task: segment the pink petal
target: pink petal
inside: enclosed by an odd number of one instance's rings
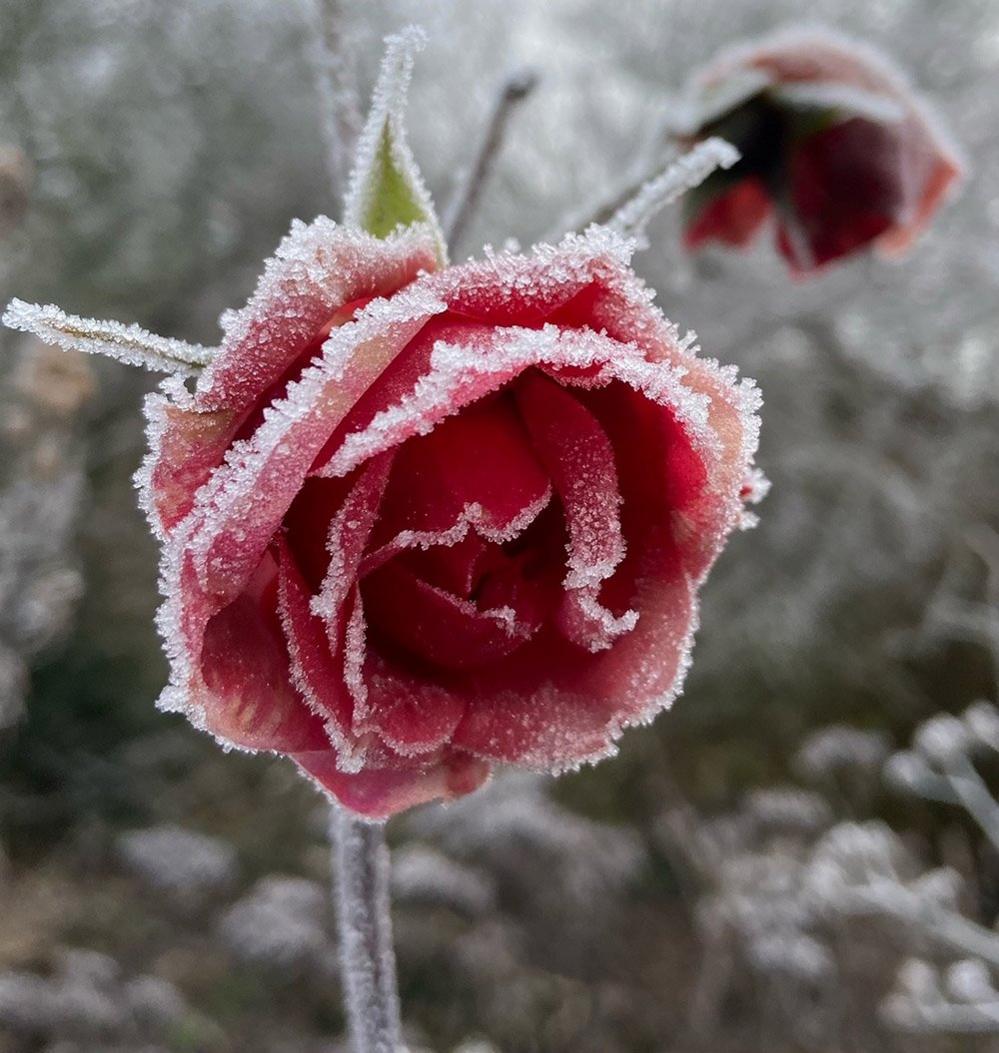
[[[310,593],[286,543],[279,540],[279,610],[290,661],[290,672],[293,681],[311,710],[323,721],[331,741],[335,743],[341,756],[349,756],[356,748],[357,744],[352,730],[353,700],[345,682],[341,645],[338,658],[334,658],[325,623],[310,610]]]
[[[213,363],[200,378],[194,399],[183,398],[168,411],[152,402],[151,450],[143,473],[154,527],[169,532],[190,510],[195,494],[222,459],[241,422],[256,407],[261,396],[307,348],[322,328],[335,320],[337,312],[358,299],[392,294],[414,279],[421,270],[434,270],[436,261],[433,238],[428,231],[417,227],[383,240],[341,227],[320,216],[311,225],[296,223],[269,262],[248,305],[223,317],[224,338]]]
[[[225,741],[245,748],[287,751],[321,746],[328,742],[320,722],[303,705],[291,681],[288,658],[276,609],[276,568],[271,557],[264,560],[246,591],[207,620],[196,659],[195,693],[199,707],[200,724]]]
[[[304,772],[353,812],[372,819],[383,819],[417,805],[438,799],[451,800],[477,790],[489,777],[490,769],[486,763],[461,751],[447,750],[431,765],[425,767],[366,769],[352,774],[338,769],[333,753],[325,751],[300,752],[293,757]]]
[[[233,449],[202,490],[184,529],[206,588],[223,596],[237,591],[250,573],[302,487],[312,463],[329,436],[364,391],[371,385],[437,308],[434,299],[405,290],[390,301],[374,301],[357,319],[335,331],[326,343],[322,358],[289,387],[287,397],[274,405],[252,437]]]
[[[366,692],[366,708],[363,717],[355,723],[355,732],[366,735],[373,734],[394,753],[406,757],[419,757],[440,748],[449,742],[465,711],[465,700],[445,686],[419,672],[415,674],[407,671],[404,664],[389,661],[372,649],[365,656],[364,676]]]

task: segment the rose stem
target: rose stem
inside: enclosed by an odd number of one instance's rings
[[[389,881],[389,853],[383,825],[359,821],[334,804],[331,812],[330,835],[332,844],[344,995],[354,1053],[397,1053],[401,1048],[400,1010],[391,927]]]
[[[466,169],[447,205],[443,225],[448,244],[453,247],[458,246],[477,204],[483,188],[490,175],[503,142],[512,112],[535,88],[539,79],[537,73],[529,68],[509,75],[499,89],[473,162]]]

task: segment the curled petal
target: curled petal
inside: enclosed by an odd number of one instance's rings
[[[436,761],[423,766],[370,768],[354,773],[342,771],[329,751],[304,751],[291,755],[302,770],[342,804],[357,814],[373,820],[382,820],[414,806],[434,800],[451,800],[472,792],[484,784],[491,772],[487,763],[463,751],[445,750]]]
[[[420,271],[436,267],[433,237],[420,226],[383,240],[341,227],[321,216],[310,225],[296,223],[268,264],[253,296],[242,310],[223,315],[224,338],[210,365],[199,378],[193,399],[175,386],[167,391],[167,401],[154,395],[148,405],[150,451],[138,478],[154,529],[168,533],[191,511],[196,494],[223,459],[243,420],[258,406],[261,395],[307,352],[320,330],[336,321],[336,314],[354,301],[393,294],[414,279]]]

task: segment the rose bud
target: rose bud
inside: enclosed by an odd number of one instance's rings
[[[750,244],[772,214],[775,220],[777,247],[795,275],[804,275],[871,245],[886,257],[904,254],[963,174],[957,151],[924,102],[888,60],[868,45],[822,30],[783,30],[769,37],[723,51],[694,78],[688,90],[688,105],[679,130],[688,141],[717,135],[736,145],[743,158],[729,170],[716,172],[684,200],[684,242],[691,249],[713,240],[740,247]]]

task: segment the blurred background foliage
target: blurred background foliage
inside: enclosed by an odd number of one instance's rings
[[[520,109],[456,259],[512,237],[526,245],[557,232],[628,179],[687,74],[725,43],[807,16],[885,47],[932,98],[971,161],[969,183],[904,263],[862,259],[793,285],[767,243],[744,255],[682,255],[676,214],[661,216],[637,265],[671,319],[697,330],[703,350],[757,378],[766,400],[760,462],[774,483],[756,531],[734,538],[706,588],[694,664],[683,698],[650,729],[627,733],[618,758],[550,785],[503,779],[458,810],[428,809],[389,828],[399,846],[397,908],[404,1002],[415,1048],[479,1050],[849,1049],[988,1048],[987,1028],[953,1046],[954,1027],[904,1028],[883,1006],[905,956],[945,968],[923,930],[866,944],[852,917],[814,935],[812,920],[780,920],[776,966],[738,926],[741,880],[793,902],[834,821],[888,820],[877,851],[912,855],[897,884],[944,863],[962,880],[962,914],[990,929],[999,906],[996,847],[960,810],[893,792],[877,769],[928,717],[995,696],[999,650],[999,237],[995,100],[999,82],[999,8],[993,0],[912,0],[622,0],[610,6],[593,0],[354,0],[343,5],[363,88],[371,86],[384,33],[418,20],[431,35],[411,91],[411,142],[440,206],[470,158],[498,87],[512,68],[535,67],[542,83]],[[229,756],[153,703],[166,672],[153,629],[157,559],[130,485],[144,446],[138,402],[155,380],[106,362],[65,359],[7,331],[0,333],[0,821],[0,1050],[336,1050],[342,1024],[323,885],[327,872],[321,799],[285,765],[266,757]],[[16,295],[213,344],[219,311],[242,302],[291,218],[337,213],[337,191],[328,185],[313,60],[317,13],[310,0],[0,0],[0,301]],[[826,762],[795,766],[810,741]],[[699,844],[712,844],[716,866],[694,861]],[[814,734],[827,724],[849,725],[827,742]],[[723,817],[738,834],[716,836]]]

